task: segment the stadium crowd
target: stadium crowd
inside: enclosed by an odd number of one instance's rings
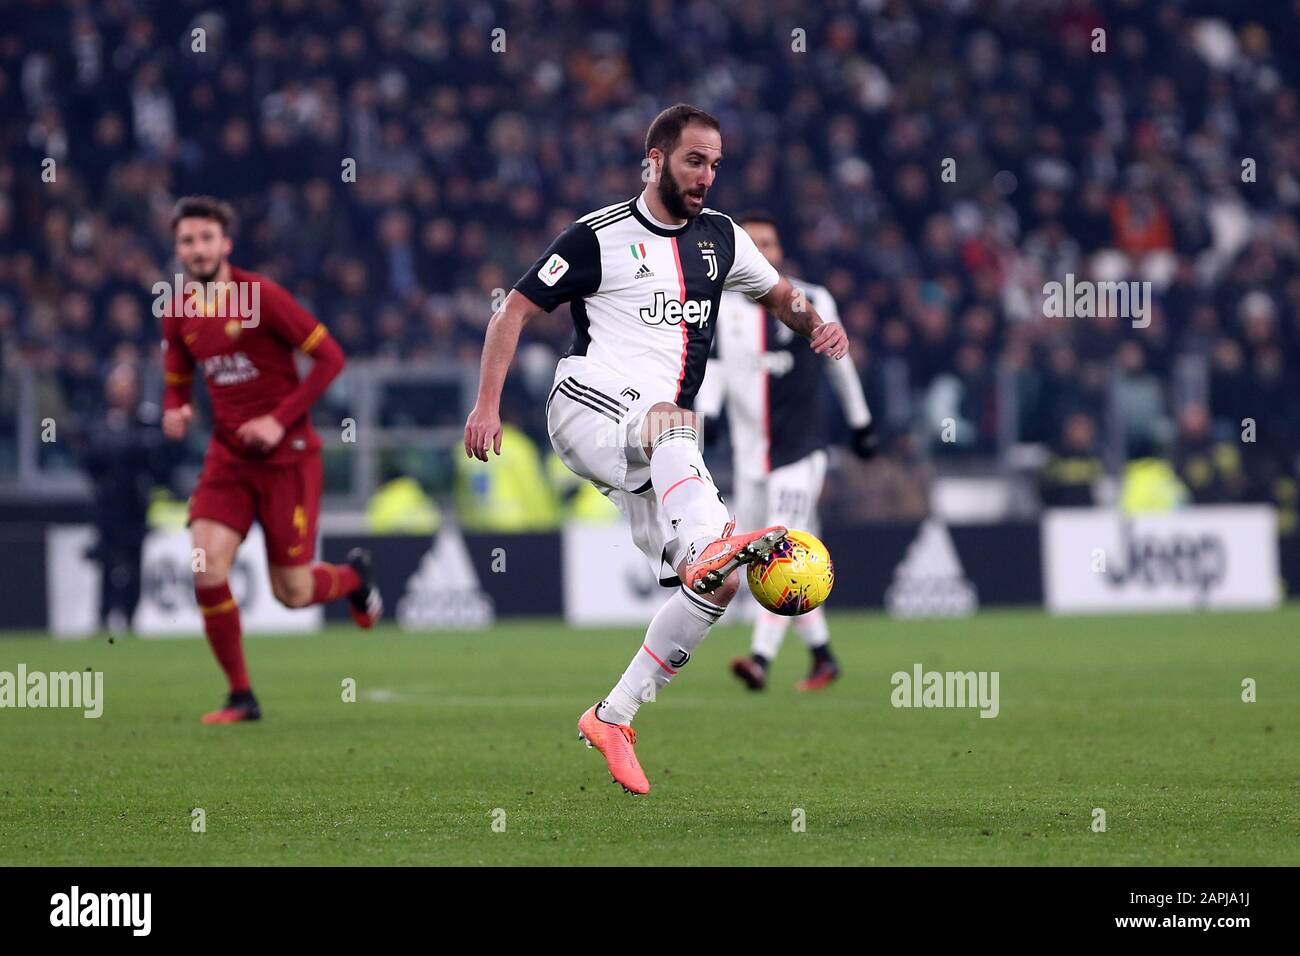
[[[1125,455],[1168,459],[1196,500],[1292,500],[1300,426],[1295,400],[1300,354],[1300,3],[1244,5],[1076,0],[978,4],[962,0],[804,4],[786,0],[418,4],[402,0],[250,0],[244,3],[26,2],[0,28],[0,471],[13,468],[16,403],[13,368],[35,368],[41,414],[72,421],[98,413],[110,369],[127,362],[156,389],[158,330],[150,287],[172,273],[168,216],[176,195],[205,192],[231,200],[241,216],[234,260],[279,280],[325,321],[350,356],[397,362],[437,357],[475,363],[496,290],[507,288],[571,219],[638,191],[645,125],[667,103],[691,101],[722,119],[726,159],[708,205],[728,212],[763,206],[780,220],[792,272],[833,291],[894,463],[997,451],[1011,395],[1014,436],[1055,450],[1043,478],[1045,499],[1086,503],[1068,477],[1093,474],[1111,436]],[[1043,285],[1066,277],[1151,280],[1155,291],[1150,326],[1136,329],[1128,317],[1046,318]],[[564,308],[527,328],[529,354],[559,356],[572,331]],[[515,376],[511,403],[524,429],[541,438],[540,404],[529,376]],[[959,422],[954,442],[940,438],[945,418]]]

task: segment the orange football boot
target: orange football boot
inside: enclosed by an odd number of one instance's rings
[[[261,714],[260,708],[255,698],[250,691],[230,693],[225,705],[220,709],[203,715],[200,721],[204,724],[227,724],[245,721],[253,721],[260,720]]]
[[[766,559],[776,545],[786,537],[787,529],[782,526],[773,526],[761,530],[720,537],[707,545],[696,560],[687,564],[685,568],[685,584],[688,589],[700,594],[709,593],[721,586],[729,575],[741,565]]]
[[[642,796],[650,791],[650,785],[635,755],[636,731],[629,725],[615,724],[601,720],[596,714],[599,703],[588,709],[578,720],[579,739],[585,741],[588,747],[598,749],[605,758],[611,777],[629,793]]]

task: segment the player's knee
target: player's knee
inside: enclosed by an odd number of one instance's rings
[[[196,586],[201,587],[214,587],[226,583],[234,560],[238,539],[231,539],[212,530],[205,521],[195,525],[190,556],[190,564]]]
[[[681,408],[672,402],[658,402],[651,406],[645,415],[642,431],[643,445],[650,451],[659,435],[672,428],[682,426],[698,428],[698,418],[695,412]]]
[[[221,555],[207,552],[201,545],[196,544],[193,548],[191,554],[191,567],[194,578],[194,582],[197,587],[213,587],[222,585],[228,580],[232,562]]]
[[[197,568],[193,571],[194,583],[197,588],[207,588],[220,586],[228,581],[229,567],[216,568],[206,567],[202,569]]]
[[[295,577],[293,578],[275,578],[271,581],[273,595],[277,601],[287,608],[295,609],[305,607],[312,603],[313,584],[309,577],[305,580]]]

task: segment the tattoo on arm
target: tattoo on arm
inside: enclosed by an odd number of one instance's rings
[[[802,289],[796,289],[783,276],[776,286],[766,295],[759,299],[773,314],[777,319],[797,333],[805,337],[811,337],[816,328],[824,323]]]

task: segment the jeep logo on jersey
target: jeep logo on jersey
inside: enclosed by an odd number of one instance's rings
[[[670,325],[684,323],[702,328],[708,324],[711,316],[712,301],[689,300],[682,302],[675,299],[669,299],[665,292],[660,291],[655,294],[654,306],[640,308],[639,314],[642,321],[650,325],[662,323]]]

